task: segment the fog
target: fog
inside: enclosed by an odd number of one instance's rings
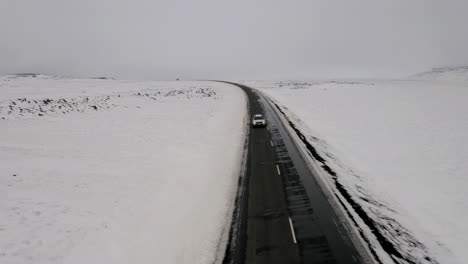
[[[399,0],[387,1],[365,0],[305,0],[301,1],[251,0],[197,0],[178,1],[144,0],[0,0],[0,74],[28,72],[73,76],[104,76],[132,79],[278,79],[345,78],[391,78],[409,75],[435,67],[468,65],[468,0]]]

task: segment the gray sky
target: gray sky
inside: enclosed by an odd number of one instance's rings
[[[220,79],[292,79],[368,77],[391,77],[404,76],[438,66],[468,65],[468,0],[281,0],[187,0],[183,1],[135,0],[0,0],[0,74],[23,72],[34,72],[63,75],[84,76],[112,76],[120,78],[145,79],[201,78]]]

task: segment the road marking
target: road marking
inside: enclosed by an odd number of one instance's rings
[[[297,244],[296,236],[295,233],[294,228],[293,226],[291,217],[288,217],[291,231],[292,236],[294,244]]]
[[[276,165],[277,171],[279,176],[280,174],[281,176],[281,173],[278,165]]]
[[[273,143],[274,142],[270,141],[271,146],[273,147]]]

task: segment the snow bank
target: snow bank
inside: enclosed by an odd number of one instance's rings
[[[213,263],[221,237],[232,208],[244,140],[244,118],[246,114],[246,102],[242,90],[226,84],[203,82],[146,82],[52,78],[45,76],[27,77],[8,76],[0,79],[0,264],[35,263]]]
[[[314,82],[248,83],[252,86],[259,88],[282,106],[287,113],[333,170],[337,173],[337,181],[344,186],[354,200],[367,214],[384,237],[398,253],[386,255],[377,239],[367,230],[373,249],[384,263],[393,263],[392,259],[399,259],[404,263],[468,263],[468,254],[466,250],[468,243],[468,194],[466,190],[468,183],[468,118],[468,85],[454,82],[406,81],[334,82]],[[333,178],[328,175],[326,180],[332,185]]]

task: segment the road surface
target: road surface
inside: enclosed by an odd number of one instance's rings
[[[355,247],[321,188],[287,129],[270,102],[259,92],[244,85],[231,83],[243,89],[248,97],[251,118],[255,114],[263,114],[267,121],[267,128],[250,128],[249,141],[244,186],[246,190],[238,193],[237,207],[241,213],[235,214],[234,222],[239,223],[235,231],[231,230],[231,241],[226,252],[224,263],[271,264],[280,263],[336,263],[341,264],[368,263]],[[238,237],[234,242],[233,237]]]

